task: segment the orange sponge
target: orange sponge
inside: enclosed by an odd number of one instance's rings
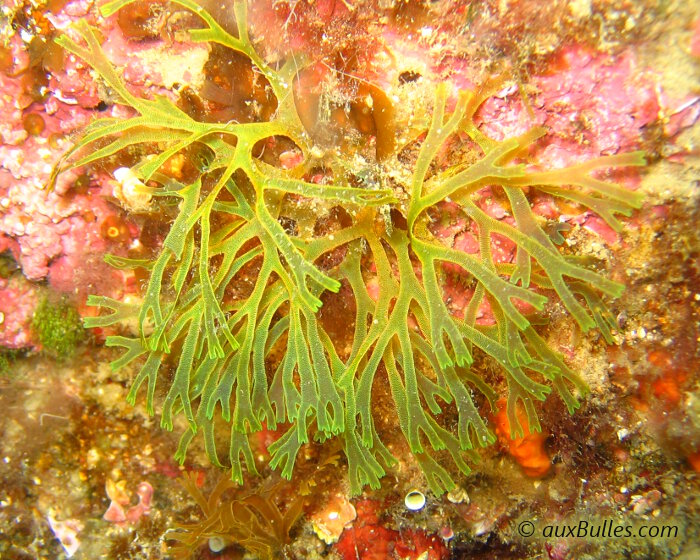
[[[526,414],[519,406],[517,412],[518,418],[526,433],[523,437],[511,439],[510,434],[510,425],[506,410],[506,400],[502,399],[497,403],[498,411],[495,417],[496,433],[500,442],[521,467],[527,476],[537,478],[545,476],[551,468],[551,461],[544,448],[545,434],[529,431]]]

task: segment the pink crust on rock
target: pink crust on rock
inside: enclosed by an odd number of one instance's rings
[[[9,46],[13,61],[12,71],[0,73],[0,235],[5,246],[9,245],[26,278],[36,281],[48,278],[54,289],[82,294],[97,292],[119,298],[125,287],[121,275],[102,262],[104,252],[121,253],[128,245],[130,239],[120,239],[121,247],[104,239],[100,232],[100,224],[116,213],[116,207],[107,203],[102,195],[112,195],[107,176],[93,178],[91,185],[77,193],[73,187],[80,171],[69,171],[60,175],[53,193],[45,190],[52,170],[72,142],[66,135],[83,128],[95,117],[95,108],[99,103],[98,86],[88,65],[72,55],[66,56],[60,73],[50,73],[44,102],[36,103],[24,91],[23,74],[29,67],[27,47],[18,33],[11,38]],[[156,41],[145,44],[126,43],[113,17],[99,22],[100,31],[105,38],[104,49],[116,65],[126,67],[124,75],[131,89],[138,94],[172,94],[164,85],[161,69],[168,58],[158,54],[168,47],[168,57],[201,51],[206,54],[206,46]],[[71,24],[83,17],[95,24],[93,1],[77,0],[67,4],[56,13],[46,12],[46,17],[57,30],[72,35]],[[30,112],[39,115],[44,121],[44,130],[35,136],[28,135],[22,120]],[[120,105],[112,105],[99,116],[123,117],[131,114],[131,110]],[[138,230],[132,228],[131,239],[138,237]]]
[[[48,193],[36,182],[47,181],[52,166],[31,155],[45,150],[37,146],[22,165],[9,169],[0,169],[0,233],[12,241],[16,256],[24,274],[30,280],[42,280],[48,276],[54,288],[67,292],[83,291],[83,284],[91,280],[83,277],[86,263],[94,261],[96,276],[93,280],[96,284],[112,284],[116,281],[114,270],[99,266],[101,256],[109,246],[100,234],[100,223],[115,212],[100,194],[99,188],[90,188],[86,193],[67,197],[55,192]],[[75,174],[66,173],[64,179],[75,178]],[[22,157],[20,148],[16,148],[18,158]],[[6,147],[0,148],[0,158]]]
[[[15,275],[8,279],[0,278],[0,311],[3,315],[3,320],[0,324],[0,346],[8,348],[21,348],[32,347],[34,343],[31,326],[33,312],[38,301],[37,288],[19,275]]]
[[[700,18],[697,18],[693,24],[693,31],[690,43],[690,51],[693,56],[700,58]]]
[[[521,134],[534,125],[541,125],[550,128],[546,148],[537,155],[543,166],[563,167],[584,161],[600,155],[612,154],[636,149],[644,127],[658,119],[660,104],[652,73],[640,71],[632,51],[626,51],[616,57],[592,54],[580,47],[570,47],[560,51],[559,62],[562,67],[550,75],[532,77],[531,87],[536,93],[530,98],[533,114],[529,115],[516,88],[505,89],[485,103],[479,114],[485,132],[498,139]]]

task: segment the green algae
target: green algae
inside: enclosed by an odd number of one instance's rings
[[[435,494],[454,488],[453,478],[434,453],[445,449],[461,472],[470,472],[466,459],[475,459],[474,449],[496,441],[472,394],[476,390],[494,410],[497,394],[470,368],[478,351],[499,362],[508,383],[508,415],[514,436],[524,433],[515,409],[523,405],[531,429],[539,430],[534,401],[545,399],[553,386],[573,413],[587,387],[546,344],[515,300],[542,311],[550,293],[558,298],[584,332],[597,327],[610,342],[613,325],[602,297],[618,297],[624,287],[582,265],[581,260],[563,255],[535,218],[523,189],[530,187],[590,208],[618,232],[622,226],[616,215],[627,215],[641,204],[640,195],[594,177],[596,170],[645,164],[642,152],[603,157],[566,169],[532,172],[523,161],[530,145],[546,133],[541,127],[500,142],[487,137],[474,123],[474,114],[500,83],[496,79],[477,92],[462,92],[453,112],[446,114],[447,85],[438,86],[431,119],[413,167],[407,207],[397,204],[392,191],[370,182],[354,188],[341,178],[326,186],[298,179],[314,165],[313,147],[290,94],[302,59],[273,70],[256,52],[247,34],[245,1],[234,2],[239,36],[232,36],[192,0],[174,0],[200,17],[206,27],[189,31],[191,40],[218,43],[247,56],[268,81],[277,101],[277,111],[269,122],[213,124],[194,120],[165,98],[144,99],[131,94],[100,48],[95,30],[83,21],[75,26],[84,46],[63,35],[57,42],[89,64],[124,103],[137,111],[132,119],[97,119],[86,130],[54,172],[89,164],[139,144],[159,145],[160,154],[142,159],[133,169],[151,196],[177,201],[180,209],[157,257],[148,263],[108,256],[115,266],[148,268],[150,277],[141,306],[128,305],[102,296],[91,296],[88,302],[113,313],[85,320],[86,327],[105,327],[138,317],[139,337],[109,336],[106,344],[126,350],[112,367],[143,360],[127,399],[133,404],[145,383],[148,413],[154,414],[156,385],[167,382],[160,369],[173,352],[175,367],[162,405],[161,426],[172,430],[174,414],[184,414],[189,424],[175,456],[183,462],[190,442],[200,433],[212,463],[231,467],[233,480],[242,481],[244,461],[249,472],[257,472],[248,436],[265,428],[287,430],[270,447],[270,465],[289,479],[300,447],[312,439],[343,438],[352,493],[359,493],[365,484],[375,489],[394,459],[378,434],[371,410],[377,376],[387,376],[399,426]],[[348,208],[353,224],[330,235],[288,232],[281,224],[280,201],[292,194],[311,208],[318,199]],[[429,211],[447,200],[457,203],[478,228],[480,251],[473,256],[450,248],[430,233]],[[351,289],[355,305],[354,331],[350,353],[341,352],[318,318],[324,292],[337,292],[343,284]],[[444,264],[456,265],[474,279],[476,288],[462,320],[449,313],[442,294]],[[159,172],[168,159],[198,142],[214,154],[198,179],[185,185]],[[290,138],[303,152],[302,164],[284,171],[254,158],[253,146],[275,135]],[[475,162],[431,171],[438,151],[457,133],[466,134],[482,152]],[[491,218],[473,200],[483,186],[503,189],[516,226]],[[492,234],[504,235],[518,246],[514,265],[496,264],[490,249]],[[246,298],[227,300],[226,289],[252,263],[259,269],[252,290]],[[477,310],[484,299],[489,303],[497,323],[487,328],[476,323]],[[217,445],[222,426],[219,417],[229,426],[228,461],[221,462]],[[346,253],[340,264],[323,270],[316,264],[320,258],[342,248]],[[368,296],[365,263],[374,264],[378,289],[376,300]],[[448,407],[457,413],[456,434],[437,420]],[[404,213],[406,227],[386,225],[388,208]],[[120,0],[103,5],[102,14],[108,16],[134,0]]]
[[[42,351],[56,358],[63,359],[69,358],[75,355],[79,344],[85,340],[86,336],[79,314],[74,306],[64,299],[55,301],[47,297],[42,297],[33,313],[32,322],[32,330],[40,343]]]
[[[22,354],[22,350],[9,349],[5,349],[0,352],[0,376],[8,377],[12,375],[13,366],[17,358]]]

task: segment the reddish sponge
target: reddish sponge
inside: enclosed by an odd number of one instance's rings
[[[414,530],[405,530],[399,531],[388,528],[381,523],[377,514],[377,510],[380,505],[376,500],[364,500],[355,504],[357,512],[357,520],[352,528],[345,530],[335,548],[344,560],[384,560],[396,558],[415,560],[419,558],[423,560],[446,560],[449,556],[449,551],[442,540],[436,535],[429,535],[422,531]]]

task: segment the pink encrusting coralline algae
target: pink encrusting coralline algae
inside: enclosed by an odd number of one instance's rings
[[[36,342],[32,334],[31,325],[33,311],[38,302],[37,290],[34,285],[16,275],[8,279],[0,278],[0,314],[3,318],[0,322],[0,347],[12,349],[18,349],[35,346]]]
[[[99,88],[88,66],[74,56],[64,56],[61,70],[50,72],[39,101],[27,91],[27,76],[32,70],[28,45],[33,37],[16,32],[9,41],[10,68],[0,74],[0,249],[17,262],[24,277],[32,282],[47,281],[53,290],[77,297],[79,307],[88,294],[100,293],[119,299],[135,292],[134,278],[107,265],[103,259],[106,252],[124,256],[127,250],[138,246],[140,231],[137,221],[126,216],[130,208],[120,193],[118,181],[108,172],[98,171],[89,176],[81,170],[70,170],[60,175],[53,189],[47,189],[52,171],[72,142],[72,135],[86,126],[95,116],[101,100]],[[93,2],[79,1],[68,3],[59,13],[46,12],[45,17],[57,31],[72,33],[70,26],[84,16],[98,23],[105,37],[104,48],[115,64],[125,67],[124,78],[135,91],[171,95],[174,83],[195,83],[208,54],[206,46],[179,42],[133,43],[127,41],[113,19],[95,19]],[[31,327],[31,316],[39,298],[34,285],[15,279],[0,281],[0,346],[8,348],[36,348]],[[125,117],[131,113],[121,105],[113,104],[99,116]],[[95,311],[80,306],[81,314]]]

